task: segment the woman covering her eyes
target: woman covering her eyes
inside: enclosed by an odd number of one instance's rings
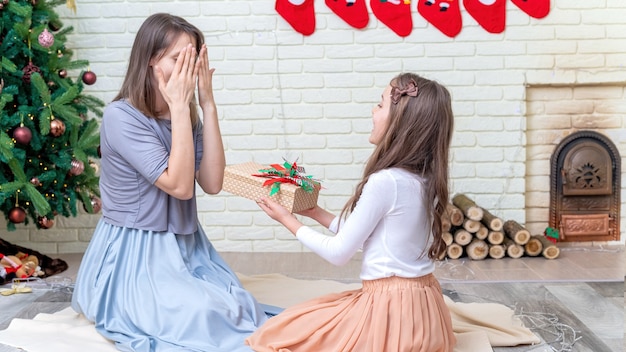
[[[128,70],[119,93],[105,110],[101,126],[101,166],[100,187],[102,202],[102,215],[80,266],[71,306],[95,324],[99,333],[116,343],[118,349],[124,351],[250,351],[243,339],[268,319],[267,315],[250,293],[243,289],[237,277],[212,246],[198,222],[195,193],[195,182],[208,194],[217,194],[222,188],[225,159],[212,84],[213,68],[209,68],[209,60],[203,34],[184,19],[166,14],[155,14],[146,19],[137,33],[130,56]],[[201,107],[203,118],[201,123],[196,105]],[[194,94],[196,87],[198,92],[197,104]]]

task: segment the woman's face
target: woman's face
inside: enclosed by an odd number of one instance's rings
[[[181,51],[190,43],[195,47],[196,45],[195,41],[192,37],[185,33],[182,33],[177,37],[160,58],[155,57],[150,62],[155,79],[155,81],[157,76],[156,65],[163,71],[165,82],[169,81],[179,55]],[[154,82],[156,87],[158,86],[158,82]]]
[[[369,138],[369,142],[377,146],[382,140],[387,128],[389,121],[389,113],[391,101],[390,96],[392,87],[389,84],[385,89],[381,97],[381,101],[372,109],[373,127],[371,134]]]

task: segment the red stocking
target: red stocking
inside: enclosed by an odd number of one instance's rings
[[[515,5],[530,16],[534,18],[541,18],[546,17],[550,10],[550,0],[511,0]]]
[[[404,37],[409,35],[413,28],[410,6],[410,0],[370,0],[370,5],[375,16],[378,19],[398,35]]]
[[[506,6],[506,0],[463,0],[463,4],[468,13],[487,31],[491,33],[499,33],[503,32],[505,28]]]
[[[313,33],[315,28],[314,0],[277,0],[275,4],[275,9],[296,31],[304,35],[309,35]]]
[[[460,33],[462,26],[462,20],[460,10],[459,0],[419,0],[417,8],[419,13],[430,23],[446,35],[450,37],[454,37]]]
[[[326,5],[337,15],[350,25],[355,28],[361,29],[367,26],[369,20],[368,11],[366,5],[365,0],[325,0]]]

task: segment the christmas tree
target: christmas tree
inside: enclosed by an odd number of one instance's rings
[[[15,230],[15,224],[34,222],[39,229],[52,227],[56,216],[76,216],[80,202],[88,213],[99,212],[100,204],[96,161],[99,156],[99,135],[97,119],[88,117],[90,112],[101,118],[104,104],[100,99],[82,93],[85,84],[90,85],[95,83],[96,75],[89,70],[87,60],[72,61],[72,51],[65,46],[66,35],[74,29],[63,25],[53,8],[62,4],[73,6],[72,2],[35,0],[0,0],[0,56],[0,208],[6,217],[8,230]],[[75,79],[70,72],[77,72]]]

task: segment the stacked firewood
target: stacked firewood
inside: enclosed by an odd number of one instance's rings
[[[523,226],[513,220],[504,221],[478,205],[464,194],[456,194],[448,205],[446,215],[442,220],[443,238],[447,245],[447,250],[441,259],[447,258],[456,259],[466,256],[474,260],[482,260],[488,258],[499,259],[504,257],[519,258],[525,255],[534,257],[541,255],[548,259],[556,259],[559,255],[560,251],[556,244],[547,239],[544,235],[533,235]]]

